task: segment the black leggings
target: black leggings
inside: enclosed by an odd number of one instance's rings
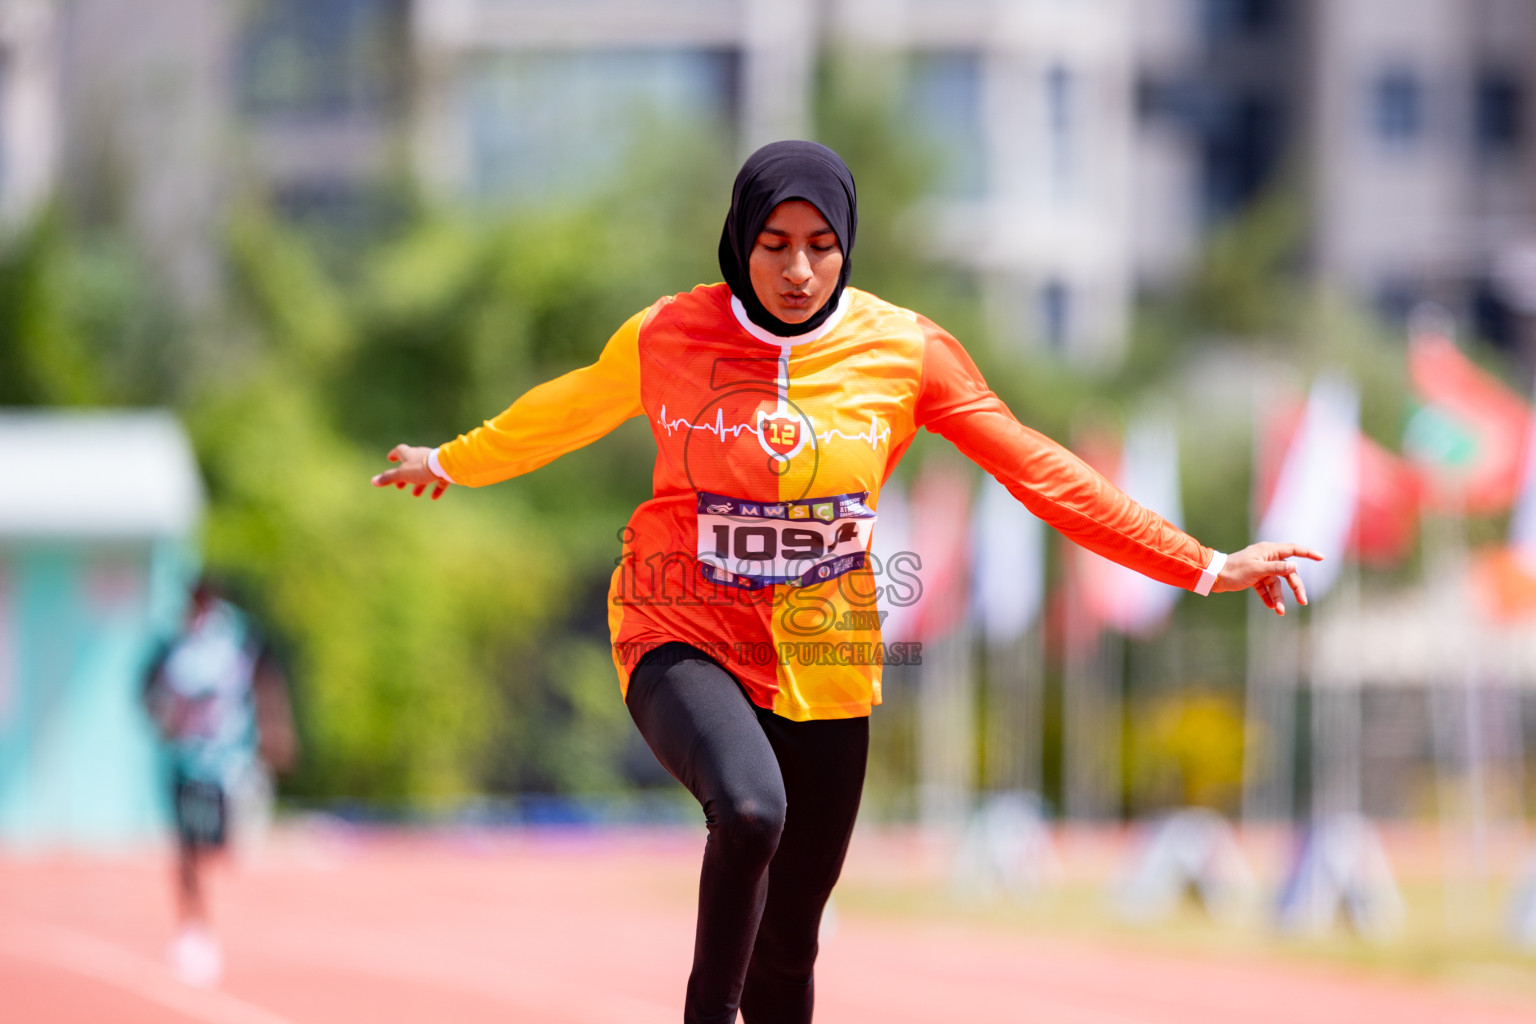
[[[701,651],[683,643],[668,643],[646,654],[632,674],[626,700],[632,717],[661,764],[701,802],[708,830],[701,877],[694,961],[687,988],[684,1019],[689,1024],[730,1024],[740,1008],[747,1024],[807,1024],[812,1018],[814,965],[820,919],[843,862],[859,804],[868,750],[868,718],[795,722],[753,705],[735,679]]]

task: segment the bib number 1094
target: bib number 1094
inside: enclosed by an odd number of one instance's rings
[[[704,564],[706,577],[732,585],[753,588],[774,584],[808,585],[863,566],[876,514],[863,503],[867,495],[862,493],[771,503],[752,502],[703,492],[699,493],[697,558]]]
[[[710,527],[714,538],[714,554],[721,559],[733,558],[742,561],[773,561],[777,559],[819,559],[828,552],[829,546],[821,531],[792,526],[754,525],[715,523]],[[857,523],[843,522],[833,532],[830,548],[834,549],[858,538]]]

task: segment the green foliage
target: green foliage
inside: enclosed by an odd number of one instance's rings
[[[396,800],[443,799],[475,792],[496,709],[493,652],[532,644],[537,630],[560,610],[559,557],[544,545],[530,516],[502,524],[448,501],[431,504],[368,488],[370,460],[333,432],[290,373],[274,370],[201,404],[191,416],[213,501],[206,534],[207,562],[257,595],[262,618],[292,647],[291,669],[298,683],[307,751],[297,791],[317,796],[344,795]],[[504,543],[508,527],[529,542],[515,547]]]
[[[1200,261],[1182,297],[1182,311],[1190,326],[1204,333],[1263,339],[1294,328],[1293,314],[1302,290],[1298,269],[1301,253],[1305,215],[1297,194],[1289,189],[1276,189],[1254,204],[1247,212],[1217,227],[1206,242]]]
[[[500,792],[570,791],[587,794],[617,793],[627,787],[621,756],[635,732],[620,693],[607,638],[569,635],[530,652],[521,669],[533,682],[514,707],[509,704],[499,735],[500,746],[491,758],[487,784]]]
[[[245,363],[237,384],[200,406],[194,422],[208,457],[216,510],[209,534],[209,557],[253,581],[294,646],[307,689],[303,710],[316,758],[296,787],[304,793],[421,801],[481,790],[611,791],[622,783],[623,739],[631,732],[607,649],[603,596],[621,524],[648,492],[651,440],[642,426],[626,425],[612,439],[511,483],[481,492],[454,488],[437,504],[369,490],[365,482],[394,442],[436,444],[496,413],[532,385],[594,359],[614,328],[660,294],[712,279],[717,210],[695,197],[725,192],[723,163],[699,152],[667,189],[655,185],[665,165],[642,152],[621,185],[589,200],[487,212],[422,206],[388,231],[354,246],[344,266],[326,258],[326,240],[298,234],[252,205],[240,209],[229,228],[232,295]],[[297,486],[272,486],[274,465]],[[673,137],[680,157],[696,143]]]
[[[97,230],[82,238],[72,235],[65,219],[48,209],[0,245],[0,404],[73,406],[147,403],[178,393],[187,366],[176,319],[142,257],[119,234]]]
[[[205,544],[210,565],[244,582],[269,622],[290,644],[308,753],[295,789],[313,796],[342,795],[413,801],[449,799],[478,791],[500,704],[499,665],[535,642],[538,631],[562,611],[564,561],[525,510],[505,504],[495,512],[451,497],[435,503],[370,489],[367,481],[382,465],[335,425],[346,422],[348,407],[335,401],[338,379],[350,372],[350,354],[366,345],[344,294],[326,279],[301,240],[254,209],[246,209],[231,224],[230,264],[243,324],[256,339],[238,378],[211,388],[188,410],[213,499]]]
[[[46,216],[0,246],[0,401],[12,405],[172,404],[180,409],[193,434],[210,495],[204,547],[208,568],[234,582],[287,655],[306,750],[299,775],[285,784],[291,794],[417,803],[449,800],[499,785],[573,792],[610,791],[620,784],[628,723],[607,649],[602,595],[617,547],[615,533],[648,490],[651,441],[642,424],[625,425],[613,440],[514,484],[479,493],[457,488],[437,504],[368,487],[392,443],[437,443],[499,411],[528,386],[592,359],[618,324],[659,294],[712,279],[717,204],[696,201],[729,188],[722,160],[701,157],[667,189],[638,173],[594,201],[498,214],[421,208],[387,232],[357,242],[344,267],[327,258],[327,239],[298,232],[253,201],[234,208],[226,227],[227,301],[196,322],[179,318],[146,258],[107,228]]]

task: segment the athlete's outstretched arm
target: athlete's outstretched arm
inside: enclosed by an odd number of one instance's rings
[[[930,321],[918,318],[925,333],[923,377],[916,413],[916,423],[951,440],[961,451],[1006,486],[1032,513],[1083,547],[1162,582],[1202,594],[1255,588],[1270,609],[1284,615],[1282,578],[1293,588],[1300,603],[1306,604],[1305,591],[1289,557],[1322,558],[1319,553],[1291,544],[1256,543],[1228,556],[1207,547],[1130,498],[1065,447],[1019,423],[986,383],[960,344]]]
[[[375,487],[411,487],[418,498],[430,488],[436,500],[450,484],[481,486],[524,474],[609,433],[627,419],[641,413],[638,359],[638,333],[649,309],[633,316],[610,338],[597,362],[532,388],[498,416],[437,449],[399,444],[389,452],[389,460],[400,464],[371,478]]]

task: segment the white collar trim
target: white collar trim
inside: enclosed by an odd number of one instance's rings
[[[839,297],[838,304],[825,321],[816,328],[802,335],[782,337],[766,330],[750,320],[742,303],[733,293],[731,297],[730,306],[733,314],[740,325],[746,332],[759,341],[781,347],[791,347],[819,339],[832,331],[840,321],[849,306],[848,291],[846,287]]]

